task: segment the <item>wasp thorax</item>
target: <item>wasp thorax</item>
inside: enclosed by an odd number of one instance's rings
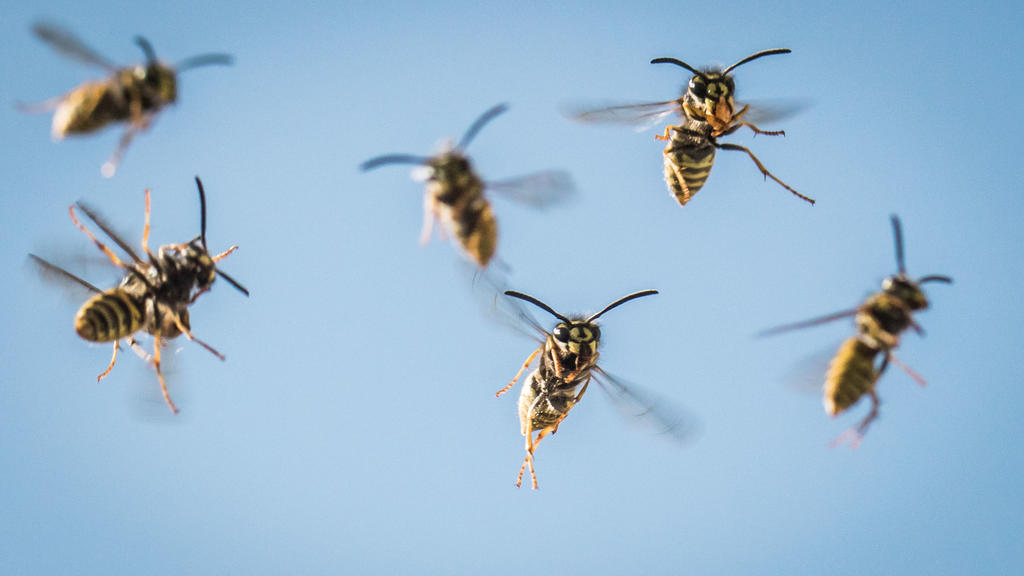
[[[916,283],[902,275],[887,277],[882,284],[882,288],[884,292],[898,298],[907,304],[911,310],[921,310],[927,308],[929,304],[924,293]]]

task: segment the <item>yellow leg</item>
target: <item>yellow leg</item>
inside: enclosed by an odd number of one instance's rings
[[[238,249],[238,245],[234,245],[225,251],[217,255],[212,257],[213,262],[218,262],[225,257],[229,255]]]
[[[161,344],[161,339],[159,335],[154,335],[154,350],[153,359],[154,365],[158,378],[160,384],[163,397],[173,413],[177,414],[178,410],[170,397],[162,371],[161,366],[161,356],[160,352]]]
[[[116,265],[123,268],[131,268],[117,257],[118,256],[104,244],[95,237],[76,217],[73,205],[69,207],[69,212],[73,223],[95,243],[108,257]]]
[[[200,345],[223,361],[225,358],[222,354],[204,342],[195,337],[179,318],[177,314],[172,314],[171,316],[174,323],[181,333],[185,335],[187,339]]]
[[[497,392],[494,396],[499,397],[513,387],[516,382],[531,363],[539,352],[544,348],[541,346],[532,353],[523,364],[515,376],[507,386]]]
[[[743,151],[748,154],[761,172],[764,177],[773,179],[773,180],[796,196],[808,202],[813,205],[816,200],[801,194],[773,175],[769,172],[755,155],[747,148],[739,145],[727,143],[728,144],[718,144],[717,146],[722,149]]]
[[[112,370],[115,364],[117,358],[119,347],[119,342],[114,340],[113,350],[113,354],[109,364],[105,371],[97,376],[97,382],[99,382],[108,375]]]

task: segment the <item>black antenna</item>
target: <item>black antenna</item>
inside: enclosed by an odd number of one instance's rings
[[[143,52],[146,57],[147,65],[154,65],[157,61],[155,52],[148,40],[141,36],[136,36],[134,40]]]
[[[207,249],[206,236],[206,205],[204,188],[200,178],[195,175],[195,180],[197,184],[200,199],[201,211],[201,232],[200,237],[204,250]],[[248,290],[235,280],[215,266],[215,270],[218,275],[223,278],[238,290],[248,297],[250,294]]]
[[[891,220],[893,228],[894,240],[899,275],[904,275],[906,271],[905,268],[903,243],[902,239],[901,224],[898,215],[891,215]]]
[[[506,290],[504,294],[529,302],[543,309],[565,323],[572,324],[571,320],[555,311],[548,305],[533,297],[522,293],[510,290]]]
[[[509,107],[507,103],[501,103],[489,109],[476,119],[463,136],[456,147],[459,150],[464,150],[486,124],[499,115],[507,111]]]
[[[741,65],[764,56],[778,54],[784,54],[791,53],[791,49],[771,49],[769,50],[761,51],[747,57],[732,65],[725,69],[722,73],[724,75],[729,74],[727,73]]]
[[[232,55],[221,53],[211,53],[191,57],[176,63],[175,68],[179,71],[210,65],[221,65],[228,66],[233,64],[234,60]]]
[[[650,289],[633,293],[623,297],[607,306],[601,311],[595,314],[586,320],[587,323],[592,322],[605,313],[614,308],[619,306],[624,303],[634,299],[660,293],[656,290]]]
[[[704,73],[677,59],[673,58],[656,58],[651,60],[651,64],[664,63],[670,63],[684,68],[696,75],[706,80],[707,78]]]
[[[429,163],[430,158],[423,157],[405,154],[390,154],[373,158],[360,164],[360,171],[368,171],[383,165],[392,164],[419,164],[421,165]]]
[[[916,284],[922,284],[935,281],[950,284],[954,283],[951,277],[943,275],[928,275],[918,280]]]

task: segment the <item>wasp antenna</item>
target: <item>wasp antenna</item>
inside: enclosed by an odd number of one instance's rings
[[[360,164],[360,171],[368,171],[383,165],[392,164],[419,164],[421,165],[429,163],[430,158],[416,156],[405,154],[391,154],[373,158]]]
[[[219,276],[222,277],[230,284],[248,297],[250,294],[248,290],[230,276],[222,271],[218,269],[216,271]]]
[[[206,210],[205,193],[203,185],[199,177],[195,175],[195,179],[197,186],[199,195],[201,212],[201,232],[200,237],[204,248],[206,248]]]
[[[588,318],[586,322],[591,322],[610,310],[619,306],[631,300],[642,297],[660,293],[656,290],[650,289],[633,293],[623,297],[605,307],[604,309]]]
[[[665,63],[670,63],[684,68],[696,75],[702,78],[706,78],[704,73],[681,61],[674,58],[656,58],[651,60],[650,64]]]
[[[157,60],[155,52],[152,46],[147,39],[140,35],[134,38],[135,43],[140,47],[146,57],[147,65],[155,64]]]
[[[779,49],[772,49],[758,52],[739,61],[725,69],[722,73],[724,76],[732,70],[743,64],[765,56],[777,54],[785,54],[793,52],[789,49],[781,48]]]
[[[505,294],[529,302],[548,312],[560,320],[567,323],[572,323],[571,320],[555,311],[551,307],[539,300],[531,296],[516,291],[508,290],[503,293]]]
[[[935,281],[950,284],[954,283],[951,277],[944,275],[929,275],[924,277],[923,277],[917,281],[917,284],[922,284]]]
[[[508,110],[508,103],[501,103],[485,111],[480,117],[476,119],[463,136],[456,147],[459,150],[464,150],[476,136],[483,127],[493,119]]]
[[[178,71],[181,71],[193,68],[211,65],[220,65],[229,66],[234,63],[234,56],[222,53],[211,53],[190,57],[177,63],[175,67]]]
[[[905,268],[904,253],[900,220],[897,215],[892,215],[891,219],[893,230],[897,264],[899,274],[905,274]]]

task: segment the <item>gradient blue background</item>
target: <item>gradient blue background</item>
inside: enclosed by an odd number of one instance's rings
[[[73,574],[1012,574],[1024,553],[1022,419],[1021,226],[1022,11],[976,3],[825,3],[703,2],[531,4],[418,3],[6,2],[0,20],[0,196],[2,333],[0,391],[0,574]],[[387,152],[430,153],[441,138],[459,135],[481,111],[502,100],[512,106],[473,142],[470,152],[484,178],[498,179],[548,167],[571,170],[580,190],[571,203],[541,212],[495,200],[512,287],[540,297],[562,312],[593,311],[629,291],[653,287],[663,292],[605,317],[603,366],[695,415],[703,431],[682,448],[629,421],[595,388],[538,452],[539,492],[512,487],[523,454],[513,396],[494,398],[535,344],[483,316],[465,268],[448,242],[418,246],[422,190],[400,166],[362,175],[358,163]],[[181,415],[166,410],[151,369],[131,353],[98,385],[110,348],[84,343],[71,330],[80,299],[40,279],[25,262],[28,251],[54,259],[104,287],[118,277],[67,218],[67,206],[80,198],[97,207],[134,243],[141,233],[144,188],[153,189],[153,245],[188,240],[198,231],[196,173],[208,187],[210,247],[242,246],[222,267],[253,291],[247,300],[222,282],[193,307],[193,331],[228,355],[225,363],[181,338],[166,349],[168,380]],[[819,202],[812,208],[761,177],[743,154],[721,152],[706,187],[683,209],[670,198],[661,177],[661,148],[650,131],[569,123],[558,108],[574,102],[650,101],[674,98],[688,77],[682,69],[647,64],[654,56],[727,65],[753,52],[778,46],[794,51],[743,66],[736,75],[740,99],[795,99],[811,106],[778,124],[786,138],[738,136],[781,178]],[[756,330],[853,306],[895,269],[888,217],[902,216],[910,274],[950,273],[957,284],[927,286],[934,307],[918,317],[928,336],[907,335],[899,356],[930,381],[923,390],[896,369],[881,381],[882,415],[858,450],[828,449],[828,441],[865,414],[865,405],[833,421],[799,381],[817,381],[831,351],[853,330],[849,321],[759,341]],[[54,144],[47,116],[20,115],[11,103],[43,100],[99,74],[55,54],[29,32],[39,17],[62,23],[117,63],[140,60],[132,35],[144,34],[168,61],[215,50],[235,54],[235,67],[193,70],[181,77],[180,102],[135,142],[113,181],[98,174],[121,131]]]

